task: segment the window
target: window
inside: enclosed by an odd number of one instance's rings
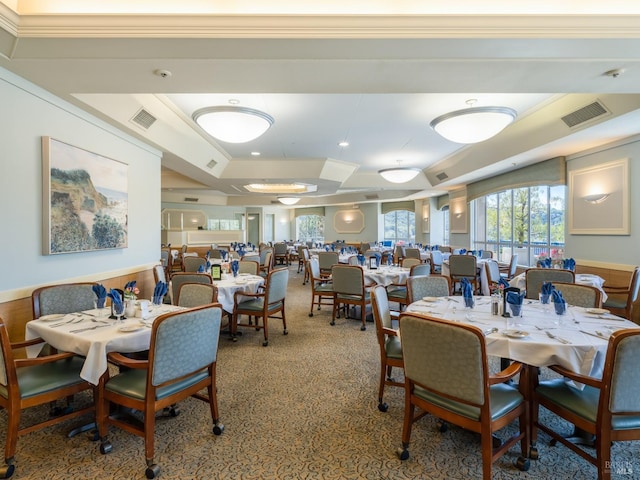
[[[474,249],[487,249],[494,252],[494,258],[506,263],[509,261],[512,253],[518,253],[518,265],[534,266],[541,252],[549,254],[551,248],[564,247],[565,217],[565,186],[537,186],[533,187],[513,189],[481,197],[471,202],[472,234],[472,244]]]
[[[443,245],[450,245],[450,223],[449,210],[449,206],[444,206],[441,211],[442,211],[443,227]]]
[[[296,218],[296,238],[302,242],[317,242],[324,243],[324,237],[325,217],[320,215],[301,215]]]
[[[384,214],[384,240],[396,242],[403,241],[406,243],[415,243],[415,214],[413,211],[403,210],[396,210]]]

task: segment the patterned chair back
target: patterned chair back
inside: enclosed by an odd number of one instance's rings
[[[362,268],[358,266],[334,265],[332,270],[333,289],[337,296],[344,295],[349,295],[364,296],[364,273]]]
[[[321,271],[326,270],[330,270],[334,264],[335,265],[339,263],[339,256],[338,252],[318,252],[318,258],[319,264]]]
[[[492,283],[497,283],[500,281],[501,275],[500,277],[499,265],[497,261],[491,259],[485,263],[486,267],[487,279]]]
[[[469,255],[454,255],[456,254],[450,256],[449,261],[450,273],[451,277],[476,277],[477,273],[477,261],[475,256]]]
[[[405,248],[404,252],[405,254],[405,258],[409,258],[421,260],[420,254],[420,250],[417,248]]]
[[[610,399],[606,404],[612,413],[632,413],[636,416],[640,415],[640,383],[639,378],[636,374],[637,370],[637,353],[640,349],[640,330],[626,330],[619,340],[618,338],[609,343],[608,358],[610,353],[612,367],[610,371],[605,370],[602,381],[610,383]],[[617,337],[624,331],[618,331],[613,337]],[[609,365],[609,357],[604,364]]]
[[[414,264],[411,268],[410,272],[410,276],[426,276],[430,275],[430,265],[426,263],[420,263],[418,264]]]
[[[32,294],[32,298],[33,318],[36,319],[44,315],[55,314],[64,314],[87,310],[94,308],[94,301],[96,297],[92,289],[93,283],[78,283],[47,286],[36,289]]]
[[[526,271],[526,298],[531,299],[538,299],[543,282],[554,282],[575,283],[575,275],[573,271],[568,270],[544,268],[531,268]]]
[[[157,386],[203,370],[216,361],[222,314],[221,306],[217,305],[172,313],[161,316],[153,323],[149,362],[148,377],[147,382],[151,385]]]
[[[217,287],[214,285],[199,283],[183,283],[180,287],[178,294],[177,305],[188,308],[192,308],[217,302]]]
[[[450,293],[450,283],[448,277],[439,275],[431,275],[429,276],[410,276],[407,280],[407,302],[412,303],[426,297],[447,297]]]
[[[483,405],[486,399],[485,390],[488,386],[487,361],[484,338],[481,332],[475,327],[433,319],[428,319],[410,314],[403,314],[400,319],[400,329],[405,369],[405,376],[420,385],[442,394],[471,403],[477,406]]]
[[[196,256],[186,256],[183,260],[184,272],[191,273],[197,272],[200,267],[206,265],[206,259],[202,257]]]
[[[393,328],[387,292],[384,286],[380,285],[377,285],[371,289],[371,295],[372,311],[377,330],[379,334],[378,339],[380,342],[381,338],[380,333],[382,333],[382,337],[383,343],[386,336],[382,331],[382,328]]]
[[[171,280],[171,297],[174,304],[177,300],[179,290],[181,285],[185,283],[196,283],[213,284],[213,281],[211,275],[203,273],[189,273],[179,272],[172,275]]]
[[[420,265],[421,263],[420,259],[405,257],[401,262],[401,266],[404,268],[412,268],[413,266]]]
[[[153,268],[154,279],[156,284],[160,281],[167,283],[165,272],[165,268],[161,265],[155,265]]]
[[[601,308],[602,304],[601,294],[600,290],[595,287],[588,285],[584,285],[573,283],[553,282],[554,287],[559,291],[562,292],[563,297],[567,304],[587,308]]]
[[[288,281],[289,272],[288,269],[283,268],[281,269],[272,270],[269,274],[267,278],[266,293],[265,302],[269,305],[279,302],[285,299]]]

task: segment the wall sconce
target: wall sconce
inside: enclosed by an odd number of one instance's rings
[[[353,221],[353,217],[349,216],[347,216],[343,218],[343,221],[348,224],[351,224]]]
[[[599,194],[595,194],[587,195],[582,197],[585,202],[592,204],[599,204],[605,201],[609,196],[610,195],[605,193],[601,193]]]
[[[456,213],[455,214],[455,218],[459,219],[460,218],[462,217],[462,213],[460,212]]]

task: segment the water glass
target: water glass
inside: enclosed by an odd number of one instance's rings
[[[539,300],[543,307],[543,310],[544,314],[548,314],[548,307],[550,303],[550,295],[540,293],[539,296]]]
[[[114,316],[115,314],[117,321],[121,321],[123,319],[125,311],[125,306],[124,302],[119,302],[121,303],[116,303],[112,304]]]

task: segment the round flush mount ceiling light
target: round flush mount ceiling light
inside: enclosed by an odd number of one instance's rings
[[[405,183],[413,179],[420,173],[420,169],[416,168],[402,167],[398,167],[394,168],[391,168],[379,170],[378,173],[386,180],[393,183]]]
[[[517,113],[514,109],[507,107],[485,106],[487,107],[474,107],[455,111],[439,116],[432,121],[430,125],[436,132],[448,140],[456,143],[467,144],[482,142],[496,135],[516,119]]]
[[[207,107],[200,109],[193,113],[193,120],[211,136],[221,141],[229,143],[245,143],[253,140],[259,137],[267,131],[274,122],[274,118],[263,112],[250,108],[231,105],[227,106],[219,106]]]
[[[277,196],[278,201],[285,205],[293,205],[299,202],[300,201],[300,197],[279,196],[278,198]]]

